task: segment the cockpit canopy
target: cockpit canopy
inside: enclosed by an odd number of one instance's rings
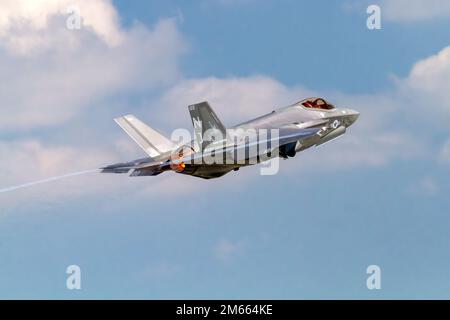
[[[329,110],[335,109],[335,106],[326,102],[323,98],[313,97],[306,99],[299,102],[295,105],[298,105],[308,109],[312,109]]]

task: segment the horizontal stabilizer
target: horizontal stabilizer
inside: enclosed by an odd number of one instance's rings
[[[156,175],[162,172],[163,162],[159,161],[155,161],[154,159],[150,158],[145,158],[143,159],[139,159],[131,162],[119,163],[110,165],[100,168],[102,174],[103,173],[130,174],[130,176]]]
[[[163,154],[168,153],[175,147],[175,144],[171,141],[158,132],[147,125],[134,116],[132,115],[128,115],[114,119],[117,124],[146,152],[150,157],[155,158]]]

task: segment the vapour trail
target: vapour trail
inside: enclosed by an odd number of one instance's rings
[[[24,188],[30,187],[36,185],[54,181],[63,179],[76,176],[92,173],[101,171],[98,169],[91,169],[93,170],[88,170],[72,173],[67,174],[46,179],[36,181],[23,184],[2,189],[0,189],[0,193],[4,193],[13,191]]]

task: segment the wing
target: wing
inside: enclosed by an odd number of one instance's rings
[[[236,145],[229,145],[212,149],[207,149],[203,150],[203,153],[195,153],[179,160],[187,164],[192,163],[198,164],[199,163],[204,164],[202,160],[205,157],[211,156],[213,153],[215,158],[221,154],[235,154],[234,158],[236,162],[248,159],[249,150],[257,150],[258,155],[262,155],[267,153],[268,149],[275,149],[281,146],[300,141],[317,136],[317,134],[320,130],[320,128],[290,129],[279,129],[278,135],[268,135],[261,138],[251,140],[251,141]],[[269,129],[267,133],[271,133]]]

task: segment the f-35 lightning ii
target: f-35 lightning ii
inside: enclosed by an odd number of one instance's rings
[[[234,170],[238,170],[242,167],[252,165],[279,157],[285,159],[293,157],[300,151],[326,143],[344,134],[348,128],[359,118],[359,112],[350,109],[338,108],[321,98],[313,97],[283,108],[277,109],[270,113],[227,129],[206,101],[188,106],[196,137],[188,142],[176,142],[167,138],[132,115],[128,115],[115,119],[116,123],[148,154],[146,158],[124,163],[113,164],[100,169],[102,173],[125,173],[131,176],[153,176],[168,171],[209,179],[220,177]]]

